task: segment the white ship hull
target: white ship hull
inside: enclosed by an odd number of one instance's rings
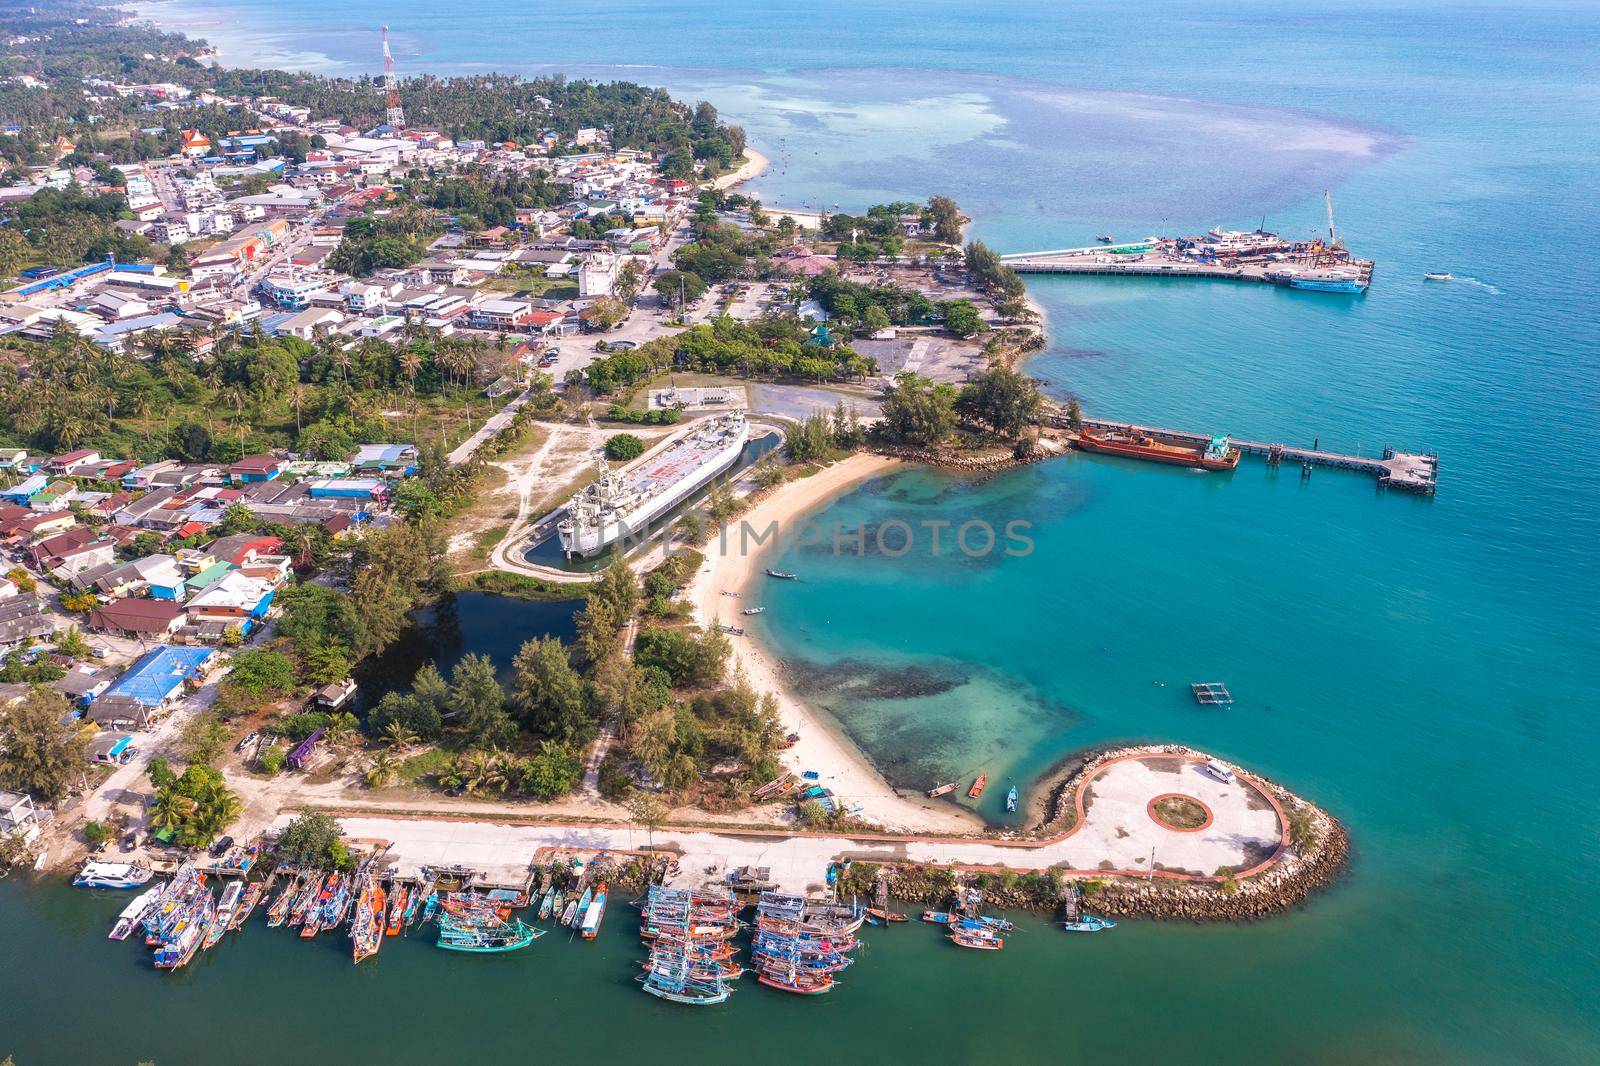
[[[648,497],[633,509],[613,520],[594,525],[565,522],[559,527],[559,537],[563,552],[568,555],[593,556],[616,541],[644,535],[649,525],[703,487],[716,476],[731,467],[739,458],[748,439],[748,431],[739,433],[726,445],[715,453],[694,471],[654,496]]]

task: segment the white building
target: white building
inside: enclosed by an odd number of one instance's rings
[[[578,272],[579,282],[579,292],[581,297],[604,297],[612,295],[621,263],[620,258],[607,252],[599,252],[585,256]]]

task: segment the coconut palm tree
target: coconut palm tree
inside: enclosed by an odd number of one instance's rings
[[[390,752],[379,752],[369,763],[363,775],[366,785],[370,788],[382,788],[394,782],[398,775],[400,761]]]
[[[420,741],[420,734],[398,721],[391,721],[383,733],[384,742],[392,749],[399,751],[405,751]]]
[[[180,794],[169,787],[159,791],[149,814],[149,824],[156,828],[176,832],[192,818],[197,806],[196,801]]]

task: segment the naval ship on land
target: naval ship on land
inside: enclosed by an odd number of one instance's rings
[[[563,552],[567,555],[592,556],[619,539],[642,535],[650,524],[736,462],[749,438],[749,427],[742,413],[737,412],[708,420],[681,439],[629,471],[612,471],[602,459],[600,478],[575,496],[557,529]]]

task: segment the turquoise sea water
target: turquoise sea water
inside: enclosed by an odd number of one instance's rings
[[[1600,1060],[1597,792],[1588,756],[1598,740],[1600,474],[1588,456],[1600,384],[1594,174],[1600,159],[1600,17],[1589,4],[1086,4],[598,3],[560,11],[512,4],[239,3],[166,7],[243,64],[274,52],[335,70],[373,71],[375,24],[391,23],[403,69],[607,72],[710,97],[779,163],[755,188],[772,200],[855,207],[889,196],[954,195],[977,216],[976,233],[1003,250],[1060,247],[1092,238],[1258,224],[1296,235],[1323,225],[1321,189],[1331,187],[1342,233],[1379,267],[1371,292],[1357,299],[1200,283],[1041,278],[1029,287],[1049,311],[1052,345],[1030,368],[1095,414],[1347,449],[1437,448],[1444,460],[1436,499],[1379,494],[1365,477],[1244,465],[1224,478],[1079,455],[977,481],[920,471],[868,484],[827,510],[823,522],[1030,520],[1035,550],[1026,558],[784,556],[805,580],[763,588],[762,634],[892,779],[913,788],[981,768],[1023,786],[1066,751],[1126,738],[1174,738],[1234,757],[1323,802],[1349,824],[1356,849],[1348,879],[1300,913],[1243,928],[1128,925],[1106,937],[1067,941],[1039,926],[994,959],[936,950],[922,936],[883,936],[838,992],[813,1004],[749,989],[724,1011],[665,1012],[630,988],[627,951],[547,951],[523,970],[458,967],[422,952],[398,953],[355,975],[341,957],[257,932],[170,983],[103,938],[116,902],[8,887],[0,898],[0,958],[30,960],[0,979],[0,1010],[34,1022],[0,1025],[0,1049],[34,1062],[206,1061],[196,1016],[259,1034],[262,1011],[323,1035],[316,1060],[426,1062],[462,1049],[494,1063],[544,1052],[729,1062],[775,1046],[797,1055],[840,1050],[890,1061],[1126,1061],[1560,1063]],[[110,1008],[125,1045],[63,1022],[60,987]],[[1198,710],[1184,686],[1217,678],[1239,699],[1229,711]],[[244,1044],[232,1062],[282,1058],[287,1035]],[[379,1019],[366,1046],[350,1035],[356,1019]],[[1463,281],[1425,285],[1423,270],[1449,270]]]

